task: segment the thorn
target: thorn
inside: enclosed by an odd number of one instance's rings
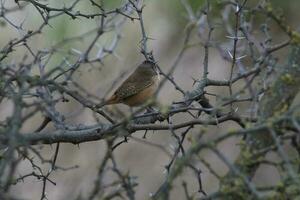
[[[236,13],[238,13],[240,9],[239,5],[237,3],[236,8]]]
[[[146,130],[143,136],[143,139],[148,139],[146,138],[147,132],[148,130]]]
[[[82,55],[82,52],[76,49],[72,48],[71,47],[71,51],[72,51],[77,54],[80,55]]]
[[[237,112],[239,108],[238,107],[234,110],[235,114]]]
[[[243,59],[243,58],[247,56],[248,55],[245,55],[241,56],[235,59],[238,60]]]
[[[236,39],[237,40],[241,40],[246,38],[242,36],[239,37],[238,35],[237,37],[233,36],[224,36],[227,38],[235,40]]]
[[[233,59],[233,56],[230,51],[227,51],[231,59]]]
[[[103,52],[103,47],[99,47],[99,49],[96,56],[98,58],[100,58]]]

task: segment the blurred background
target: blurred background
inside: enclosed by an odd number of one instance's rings
[[[143,61],[143,56],[140,51],[141,32],[139,22],[127,20],[119,31],[121,38],[112,54],[104,58],[101,63],[97,62],[81,66],[74,76],[78,83],[85,89],[101,99],[108,96],[137,65]],[[49,200],[57,200],[74,199],[80,195],[84,196],[89,193],[97,177],[97,171],[103,157],[106,148],[105,141],[95,141],[78,145],[62,144],[57,160],[57,165],[67,167],[79,166],[71,170],[52,173],[51,178],[57,185],[47,184],[47,194]],[[143,15],[147,34],[150,38],[148,42],[148,49],[152,49],[155,58],[163,71],[168,72],[182,47],[186,29],[189,22],[187,14],[179,0],[146,0]],[[148,199],[150,194],[157,190],[164,180],[166,173],[164,166],[169,162],[170,158],[164,151],[146,143],[142,137],[145,132],[136,132],[128,142],[121,145],[114,151],[117,163],[123,172],[128,172],[137,178],[138,185],[136,189],[136,199]],[[85,36],[81,39],[72,41],[61,47],[60,52],[56,52],[49,61],[47,70],[58,65],[66,56],[66,52],[78,53],[86,50],[96,32],[91,32],[99,23],[99,18],[90,19],[82,18],[74,20],[67,16],[63,15],[50,21],[49,25],[43,29],[42,33],[27,41],[34,52],[44,49],[48,50],[65,39],[75,37],[91,31],[89,36]],[[196,46],[187,50],[174,73],[174,78],[180,87],[188,91],[192,90],[194,81],[202,76],[204,52],[202,46]],[[66,122],[70,124],[92,124],[96,122],[91,111],[83,108],[77,103],[70,99],[70,103],[58,104],[57,108],[66,118]],[[7,18],[15,24],[23,24],[24,30],[36,30],[43,21],[38,11],[31,5],[27,5],[23,10],[8,14]],[[231,63],[224,61],[217,51],[211,50],[209,58],[209,77],[219,80],[228,79]],[[274,7],[280,8],[290,25],[299,31],[299,14],[300,1],[290,0],[271,0]],[[42,183],[30,178],[25,180],[25,184],[19,183],[11,188],[11,193],[26,199],[39,199],[42,188]],[[172,154],[176,141],[168,131],[148,132],[146,141],[163,146]],[[182,179],[188,180],[188,190],[197,194],[197,182],[193,173],[186,171],[183,176],[177,179],[171,198],[180,200],[184,198],[183,190],[181,186]],[[182,99],[182,96],[168,81],[158,94],[157,101],[163,106]],[[0,47],[4,46],[11,39],[20,37],[24,32],[16,29],[0,18]],[[203,139],[210,138],[226,131],[238,128],[235,123],[226,123],[218,126],[196,127],[189,135],[193,137],[205,129],[210,131]],[[218,180],[199,162],[198,166],[202,171],[203,189],[207,194],[218,190]],[[239,138],[232,138],[221,143],[218,147],[229,160],[234,160],[239,152],[238,144]],[[270,167],[263,167],[254,179],[261,184],[275,182],[280,174]],[[201,156],[221,175],[225,174],[228,169],[215,155],[210,152],[202,151]],[[21,128],[24,133],[32,131],[41,124],[41,114],[37,114]],[[117,33],[112,31],[104,34],[97,42],[98,46],[109,48]],[[27,47],[20,45],[11,56],[4,62],[18,62],[22,60]],[[4,120],[12,113],[12,104],[8,101],[0,104],[0,121]],[[119,0],[105,0],[102,5],[108,10],[118,7],[123,1]],[[30,172],[32,168],[29,162],[24,162],[18,167],[17,174],[25,174]],[[64,4],[68,5],[73,1],[68,0],[60,1],[50,0],[52,1],[39,1],[54,7],[59,7]],[[52,158],[55,147],[50,146],[41,146],[41,151],[46,158]],[[122,104],[106,108],[113,111],[118,110],[125,115],[130,114],[130,109]],[[87,1],[81,1],[78,7],[83,13],[95,8]],[[222,96],[227,95],[223,88],[211,87],[207,92]],[[195,11],[203,4],[204,0],[190,0],[189,2]],[[174,122],[185,121],[185,114],[174,117]],[[5,1],[6,7],[15,6],[14,1]],[[247,113],[246,106],[241,103],[238,108]],[[50,131],[55,128],[49,124],[44,131]],[[98,48],[92,50],[91,55],[97,55]],[[217,97],[210,97],[212,103],[217,102]],[[108,183],[113,177],[108,176],[104,178]],[[193,36],[192,42],[199,42],[197,37]],[[189,140],[184,144],[187,149],[190,145]],[[75,61],[76,56],[67,58],[71,61]],[[33,69],[32,74],[39,74],[38,70]],[[219,40],[226,40],[222,35]],[[286,51],[281,53],[286,56]]]

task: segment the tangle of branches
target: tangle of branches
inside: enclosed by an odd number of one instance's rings
[[[268,0],[228,0],[215,1],[205,0],[195,6],[187,0],[179,0],[182,12],[177,17],[186,20],[183,30],[184,37],[179,40],[180,46],[176,56],[167,62],[167,66],[161,66],[159,60],[154,60],[158,63],[162,78],[156,95],[142,106],[131,110],[125,114],[118,108],[112,109],[98,106],[106,96],[105,92],[95,93],[86,88],[83,81],[79,81],[81,75],[90,70],[105,76],[108,60],[116,60],[127,55],[117,53],[118,46],[127,39],[124,33],[127,25],[134,24],[139,36],[140,43],[134,44],[139,51],[140,60],[158,56],[151,44],[153,40],[147,28],[145,12],[152,1],[132,0],[125,0],[112,5],[106,1],[90,0],[86,1],[76,0],[68,1],[64,4],[48,0],[18,0],[12,1],[0,0],[0,24],[1,28],[0,55],[0,112],[2,116],[0,123],[0,199],[22,199],[22,195],[13,194],[13,188],[23,184],[30,185],[32,180],[38,180],[41,186],[40,199],[49,199],[47,191],[49,185],[57,187],[57,181],[50,176],[57,173],[75,170],[81,166],[62,166],[57,164],[57,159],[65,159],[60,154],[62,146],[68,143],[76,145],[93,141],[103,141],[106,149],[98,166],[95,181],[86,194],[75,191],[77,199],[136,199],[141,183],[128,171],[123,170],[115,154],[124,145],[131,146],[131,140],[158,149],[169,157],[165,162],[163,180],[147,198],[160,199],[172,199],[176,188],[181,188],[184,199],[296,199],[300,197],[300,127],[299,104],[296,97],[300,87],[300,34],[290,26],[281,12]],[[190,80],[193,84],[188,90],[181,85],[174,73],[181,65],[187,54],[195,48],[200,49],[202,61],[198,64],[200,73]],[[61,37],[58,42],[46,42],[49,30],[55,29],[58,21],[63,18],[74,24],[90,23],[89,29],[79,31],[71,37]],[[273,184],[260,184],[254,179],[261,166],[271,166],[280,175]],[[180,94],[180,99],[162,106],[157,98],[166,84],[171,84],[174,93]],[[71,121],[72,115],[63,109],[73,102],[77,105],[73,115],[78,115],[84,111],[90,112],[94,123]],[[160,134],[168,134],[175,142],[171,150],[167,147],[149,140],[148,135],[150,131],[156,133],[151,137],[156,137]],[[237,158],[228,158],[221,148],[221,144],[233,138],[239,150]],[[220,66],[219,71],[226,74],[226,79],[218,79],[213,76],[211,60],[216,57],[223,60],[224,67]],[[218,186],[212,190],[207,190],[206,180],[203,176],[204,172],[213,175]],[[207,158],[203,152],[208,152],[223,164],[225,168],[222,173]],[[25,163],[30,166],[28,173],[22,174],[18,173],[18,168]],[[25,13],[33,12],[36,16],[36,21],[29,23]],[[32,119],[38,120],[39,126],[34,128],[24,128],[30,124]],[[237,127],[229,130],[213,129],[225,125]],[[122,77],[120,76],[106,91],[111,91]],[[51,156],[42,149],[50,145]],[[211,88],[222,90],[217,94],[210,92]],[[192,172],[192,176],[185,179],[185,171]],[[190,185],[197,183],[197,191]],[[18,15],[25,16],[20,20],[16,20]],[[100,80],[95,85],[106,84]],[[11,111],[6,111],[6,107],[11,107]],[[271,159],[270,154],[277,155]]]

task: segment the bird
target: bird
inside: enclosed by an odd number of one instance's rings
[[[159,84],[160,77],[159,73],[158,66],[154,61],[146,60],[141,63],[131,75],[123,82],[109,98],[102,103],[100,107],[107,105],[117,104],[121,103],[131,107],[139,106],[147,102],[147,100],[151,98],[155,93],[158,88]]]

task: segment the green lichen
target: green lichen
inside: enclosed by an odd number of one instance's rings
[[[300,33],[295,31],[292,31],[291,34],[291,40],[292,38],[291,43],[296,44],[300,44]]]
[[[233,176],[230,180],[226,180],[226,183],[221,184],[220,191],[224,199],[230,200],[234,200],[238,199],[240,200],[253,199],[255,198],[251,198],[251,194],[248,190],[247,187],[242,179],[239,177]]]
[[[249,173],[251,170],[252,166],[256,165],[260,160],[263,157],[259,156],[260,155],[254,157],[254,153],[252,149],[248,147],[250,146],[246,144],[246,142],[242,143],[240,143],[241,147],[241,151],[239,159],[240,163],[240,170],[244,173]]]
[[[161,115],[165,118],[167,118],[170,112],[171,108],[169,106],[165,106],[164,105],[160,106],[160,110],[159,108]]]
[[[269,2],[267,2],[265,6],[265,8],[268,13],[272,13],[273,12],[273,8],[271,3]]]
[[[275,121],[277,117],[279,117],[288,110],[290,105],[288,103],[282,102],[281,103],[277,103],[279,104],[275,107],[273,116],[274,116]]]
[[[288,73],[283,74],[281,77],[280,77],[282,81],[283,81],[288,84],[294,84],[295,82],[295,80],[294,80],[292,75]]]

